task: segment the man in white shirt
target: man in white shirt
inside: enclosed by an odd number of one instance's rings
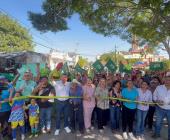
[[[61,114],[63,113],[64,115],[64,128],[67,133],[70,133],[71,131],[69,127],[68,117],[69,115],[69,101],[68,99],[70,87],[70,82],[67,82],[68,78],[66,74],[62,74],[60,81],[57,81],[53,83],[53,85],[55,89],[56,95],[57,97],[61,97],[62,98],[58,98],[54,101],[56,101],[56,108],[57,112],[56,117],[56,130],[54,135],[59,135],[60,125]]]
[[[157,138],[160,137],[160,133],[162,125],[162,122],[165,117],[167,118],[168,124],[168,140],[170,140],[170,75],[168,72],[164,80],[164,85],[161,85],[157,87],[153,95],[153,99],[157,104],[158,102],[158,106],[156,108],[156,121],[155,132],[153,136],[153,138]]]

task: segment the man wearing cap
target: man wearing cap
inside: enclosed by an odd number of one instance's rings
[[[60,121],[61,115],[63,112],[64,116],[64,128],[67,133],[70,133],[71,131],[69,127],[68,116],[69,118],[69,97],[68,99],[70,88],[70,82],[67,82],[68,78],[68,76],[67,75],[63,73],[61,76],[60,80],[55,82],[53,82],[53,85],[55,89],[56,95],[58,97],[60,97],[55,100],[56,102],[56,108],[57,112],[56,117],[56,130],[54,134],[55,136],[59,135],[60,127]]]
[[[80,81],[79,83],[76,79],[72,79],[74,80],[72,81],[69,93],[69,95],[75,97],[79,97],[77,98],[73,98],[69,99],[70,106],[71,120],[71,125],[72,131],[73,133],[76,129],[76,122],[77,122],[79,126],[80,135],[84,133],[84,125],[83,110],[83,105],[82,101],[83,95],[83,91]],[[78,122],[77,121],[78,119]]]
[[[155,131],[153,137],[153,138],[157,138],[160,137],[160,133],[162,125],[163,120],[166,116],[168,123],[168,140],[170,140],[170,73],[166,73],[168,74],[166,75],[164,81],[164,85],[162,85],[158,86],[153,94],[153,99],[157,104],[158,102],[158,106],[156,106],[156,120]]]

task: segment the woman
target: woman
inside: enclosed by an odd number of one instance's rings
[[[110,114],[111,126],[111,130],[114,131],[114,130],[119,129],[119,122],[120,116],[121,102],[118,100],[113,100],[111,99],[109,103],[110,107]],[[111,90],[110,88],[109,96],[115,98],[121,98],[121,82],[119,81],[115,81],[113,84]]]
[[[137,117],[136,132],[137,138],[138,140],[143,139],[144,139],[144,124],[145,120],[149,107],[149,105],[147,104],[138,104],[137,107]],[[138,95],[137,99],[138,101],[147,102],[151,102],[152,100],[152,94],[150,90],[148,90],[149,85],[148,84],[147,82],[143,81],[141,85],[141,88],[138,89]]]
[[[74,81],[72,81],[69,93],[69,96],[75,96],[80,98],[71,98],[69,99],[70,107],[70,120],[71,124],[72,132],[75,132],[76,130],[76,122],[79,126],[80,135],[84,133],[84,125],[83,110],[83,105],[82,101],[83,91],[81,84],[75,79],[72,80]]]
[[[84,122],[87,133],[91,132],[90,131],[91,128],[92,130],[91,123],[91,119],[93,110],[95,106],[95,97],[94,95],[95,87],[92,83],[91,79],[87,79],[87,82],[85,86],[83,86],[83,102],[84,118]]]
[[[127,88],[124,88],[122,91],[122,98],[127,99],[132,101],[132,102],[123,102],[122,111],[122,126],[123,134],[123,138],[127,140],[128,138],[126,130],[127,126],[129,129],[129,135],[130,139],[134,139],[133,132],[132,134],[133,130],[133,124],[136,110],[137,104],[133,102],[133,101],[136,101],[138,94],[138,92],[134,86],[132,81],[130,78],[127,83]]]
[[[109,112],[109,100],[105,98],[108,98],[108,91],[106,87],[106,80],[103,78],[101,78],[99,82],[99,84],[95,91],[95,95],[97,102],[97,112],[98,128],[99,130],[102,134],[104,126],[108,125],[107,124]]]

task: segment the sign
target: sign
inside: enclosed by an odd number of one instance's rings
[[[94,68],[97,72],[101,72],[104,68],[104,67],[98,59],[94,64],[93,62],[93,66]]]
[[[116,71],[117,67],[115,63],[114,63],[110,58],[105,66],[108,68],[109,71],[114,72]]]
[[[164,68],[164,63],[162,62],[151,62],[150,65],[149,69],[153,71],[157,71],[165,69]]]

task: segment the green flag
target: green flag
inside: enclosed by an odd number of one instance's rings
[[[80,73],[82,73],[86,71],[84,69],[80,67],[81,66],[77,63],[75,67],[75,71],[76,71]]]
[[[127,73],[131,73],[132,67],[132,65],[131,64],[127,64],[125,65],[121,63],[119,65],[119,70],[122,74],[123,72]]]
[[[115,63],[110,59],[109,59],[105,66],[107,67],[109,71],[114,72],[116,71],[117,67]]]
[[[94,69],[98,72],[101,72],[104,68],[104,67],[100,61],[98,60],[94,63],[93,64]]]
[[[67,74],[68,76],[69,72],[69,69],[67,63],[68,62],[65,62],[61,70],[61,72]]]
[[[150,68],[149,69],[153,71],[157,71],[165,69],[164,68],[164,63],[162,62],[151,62],[150,64]]]

